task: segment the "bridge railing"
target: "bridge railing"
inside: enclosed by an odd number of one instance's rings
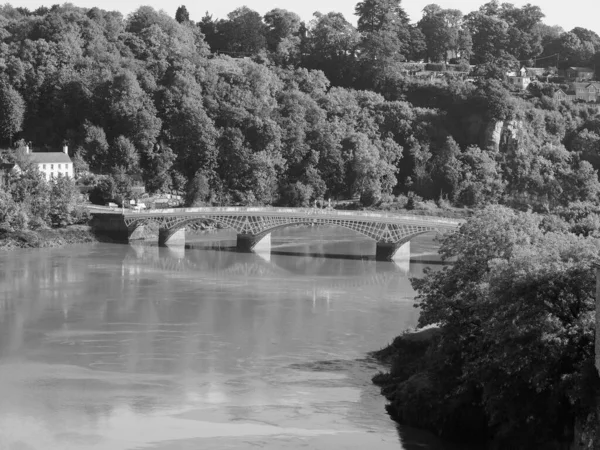
[[[242,214],[253,213],[317,216],[324,216],[346,218],[396,219],[401,219],[410,221],[436,223],[452,226],[456,226],[462,224],[465,220],[421,215],[410,215],[382,212],[370,212],[347,210],[342,210],[311,208],[287,208],[265,207],[196,207],[192,208],[176,208],[156,209],[124,212],[124,216],[151,216],[201,214],[238,213]]]

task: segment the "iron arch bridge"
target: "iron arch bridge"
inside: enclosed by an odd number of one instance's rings
[[[432,231],[445,232],[457,230],[463,221],[437,217],[403,215],[368,212],[302,208],[228,207],[203,207],[151,210],[138,212],[106,213],[93,212],[93,226],[99,231],[110,235],[120,241],[128,242],[143,227],[152,223],[157,224],[159,231],[159,245],[185,245],[185,229],[199,223],[213,222],[237,232],[237,248],[242,251],[258,251],[270,249],[270,237],[273,230],[287,226],[307,224],[337,226],[352,230],[376,241],[376,260],[387,260],[410,256],[409,244],[411,239],[418,235]]]

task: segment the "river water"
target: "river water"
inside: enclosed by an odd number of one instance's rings
[[[374,243],[339,229],[300,227],[274,233],[271,254],[242,254],[226,248],[235,236],[225,233],[188,235],[189,249],[168,249],[145,244],[126,245],[102,244],[55,249],[0,253],[0,450],[98,449],[103,450],[158,449],[235,449],[242,448],[293,449],[447,449],[429,435],[406,428],[398,429],[385,413],[385,401],[369,380],[380,368],[365,356],[368,352],[382,347],[418,320],[408,276],[421,276],[428,260],[436,260],[433,239],[425,234],[414,243],[411,265],[374,261],[360,257],[374,252]],[[322,254],[353,254],[355,259],[323,258]]]

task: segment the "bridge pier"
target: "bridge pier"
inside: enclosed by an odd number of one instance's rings
[[[237,234],[237,242],[236,246],[238,251],[243,252],[259,252],[261,253],[270,252],[271,246],[271,233],[267,233],[265,234],[252,235],[246,234]]]
[[[406,242],[401,244],[395,243],[377,242],[376,247],[376,261],[410,261],[410,241]]]
[[[158,240],[159,246],[185,246],[185,227],[177,230],[173,232],[172,230],[163,228],[159,229]]]

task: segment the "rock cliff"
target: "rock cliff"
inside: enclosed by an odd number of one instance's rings
[[[505,121],[500,120],[496,121],[488,122],[483,134],[482,143],[483,148],[497,152],[507,152],[511,150],[515,150],[518,146],[520,139],[520,135],[523,131],[523,124],[521,121],[513,120]]]

